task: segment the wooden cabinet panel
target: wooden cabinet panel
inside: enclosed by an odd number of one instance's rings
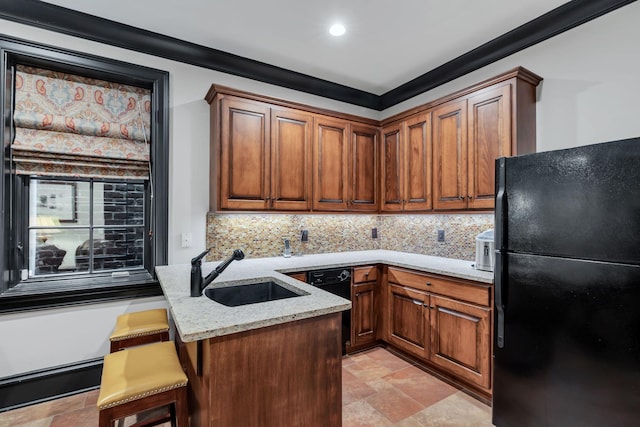
[[[381,176],[381,186],[382,196],[381,198],[382,210],[387,211],[399,211],[403,209],[403,190],[402,169],[403,157],[402,142],[403,138],[402,133],[403,128],[402,124],[395,124],[382,129],[381,166],[380,170]]]
[[[312,116],[291,109],[272,109],[271,114],[271,200],[273,208],[281,210],[305,210],[310,209],[311,167],[311,136]]]
[[[468,127],[468,171],[469,177],[468,186],[468,208],[494,209],[495,187],[495,160],[499,157],[511,155],[511,104],[510,99],[511,85],[507,84],[501,87],[488,89],[468,99],[469,118]]]
[[[440,294],[476,304],[489,307],[491,302],[490,285],[486,285],[468,282],[461,279],[457,279],[445,278],[425,273],[421,273],[389,266],[388,271],[388,281],[411,287],[422,291]]]
[[[270,109],[265,104],[244,102],[237,99],[222,99],[221,118],[221,138],[224,143],[221,150],[221,207],[231,209],[268,209],[269,189],[269,148],[268,141],[270,122]]]
[[[429,297],[427,294],[391,283],[388,283],[388,308],[387,312],[388,316],[387,320],[389,329],[388,334],[388,341],[399,348],[415,355],[420,358],[427,359],[429,354],[429,303]]]
[[[490,375],[491,341],[491,314],[490,285],[469,282],[458,279],[452,279],[388,266],[386,276],[387,308],[383,315],[386,332],[384,338],[391,344],[420,358],[426,363],[434,364],[444,371],[480,388],[489,390],[491,386]],[[443,296],[448,295],[457,300]]]
[[[369,282],[361,284],[352,285],[352,312],[351,345],[355,347],[371,343],[375,341],[376,337],[376,318],[377,314],[376,303],[376,282]]]
[[[307,283],[307,273],[305,272],[294,272],[292,273],[285,273],[289,276],[297,280]]]
[[[469,382],[488,389],[491,385],[490,364],[491,349],[490,345],[490,308],[482,308],[436,296],[431,296],[431,350],[430,361]]]
[[[406,121],[405,141],[405,165],[404,210],[430,210],[432,206],[431,193],[432,184],[431,167],[432,159],[431,136],[431,125],[430,114],[420,114],[411,118]]]
[[[343,211],[347,209],[347,188],[348,142],[347,138],[348,132],[348,122],[318,115],[315,122],[314,161],[314,193],[313,208],[317,210],[324,210]]]
[[[378,276],[378,270],[376,266],[367,266],[363,267],[357,267],[353,269],[353,282],[354,284],[372,281],[376,281]]]
[[[466,129],[467,123],[467,107],[466,100],[447,102],[433,111],[434,192],[434,206],[435,210],[452,209],[464,209],[467,205],[467,137]]]
[[[430,210],[432,206],[431,185],[432,176],[431,171],[431,122],[429,113],[416,115],[402,122],[385,127],[382,131],[382,160],[381,167],[382,201],[381,211],[419,211]]]
[[[378,198],[379,194],[378,185],[378,128],[372,126],[368,126],[352,123],[350,127],[351,139],[350,137],[349,168],[349,209],[361,211],[378,211]]]

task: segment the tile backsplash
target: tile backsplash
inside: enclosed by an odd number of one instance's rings
[[[252,258],[278,256],[283,253],[284,239],[290,239],[293,255],[360,250],[383,249],[470,260],[475,259],[475,235],[494,226],[494,214],[433,214],[417,215],[307,214],[251,213],[209,213],[207,217],[207,246],[212,248],[207,260],[219,260],[228,257],[236,247],[243,249],[247,256]],[[437,242],[437,230],[444,230],[445,242]],[[308,230],[308,242],[302,243],[300,238],[302,230]],[[378,238],[372,239],[372,228],[377,228]]]

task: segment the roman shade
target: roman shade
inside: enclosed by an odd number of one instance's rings
[[[150,174],[150,131],[151,91],[146,89],[49,70],[17,65],[15,79],[15,105],[13,116],[15,135],[12,145],[12,158],[16,173],[34,175],[88,177],[131,179],[148,179]]]

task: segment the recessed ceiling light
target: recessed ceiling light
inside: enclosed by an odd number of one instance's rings
[[[345,33],[346,29],[345,29],[344,25],[338,23],[331,26],[329,30],[330,34],[334,36],[341,36]]]

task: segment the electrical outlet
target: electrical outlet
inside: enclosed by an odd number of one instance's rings
[[[183,232],[181,235],[181,247],[184,248],[188,248],[192,247],[193,242],[192,241],[193,238],[192,233]]]
[[[377,228],[373,227],[371,231],[372,231],[371,235],[372,239],[376,239],[378,237]]]
[[[308,230],[302,230],[301,235],[301,242],[308,242]]]
[[[440,242],[444,242],[445,240],[445,231],[443,230],[437,230],[437,241]]]

